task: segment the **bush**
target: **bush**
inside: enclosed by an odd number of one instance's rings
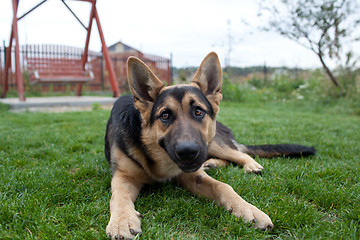
[[[268,86],[267,82],[265,82],[263,78],[259,78],[255,76],[253,76],[248,82],[248,83],[256,88],[262,88],[266,86]]]
[[[240,84],[232,83],[227,76],[224,76],[223,83],[222,87],[223,99],[227,101],[240,102],[244,101],[245,100],[243,90]]]
[[[360,99],[359,86],[360,82],[359,77],[359,71],[350,71],[347,69],[338,69],[338,74],[339,80],[342,84],[342,89],[333,86],[321,69],[317,69],[312,71],[304,71],[299,74],[295,74],[290,72],[282,72],[277,74],[273,74],[266,82],[264,79],[254,77],[245,84],[232,83],[225,74],[223,86],[223,98],[227,101],[242,102],[246,101],[267,103],[273,101],[291,101],[296,106],[302,105],[308,108],[312,108],[317,111],[328,109],[333,109],[330,111],[355,114],[360,115]]]
[[[273,87],[277,92],[284,93],[288,95],[291,95],[292,92],[297,89],[302,85],[304,84],[304,80],[299,78],[292,79],[292,78],[287,75],[289,74],[279,74],[281,75],[276,75],[273,81]]]

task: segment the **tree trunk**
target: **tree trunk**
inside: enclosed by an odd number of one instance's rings
[[[341,87],[337,79],[330,70],[325,63],[322,56],[322,53],[319,53],[317,54],[322,64],[323,68],[324,68],[326,73],[329,77],[332,82],[333,82],[336,87],[341,88]]]

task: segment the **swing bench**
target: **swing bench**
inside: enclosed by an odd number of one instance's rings
[[[27,57],[27,65],[29,74],[29,78],[30,84],[45,83],[84,83],[90,81],[94,79],[94,75],[92,71],[88,70],[84,70],[82,66],[82,59],[52,58]]]

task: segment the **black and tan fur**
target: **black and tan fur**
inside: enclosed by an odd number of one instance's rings
[[[111,165],[113,173],[111,184],[112,195],[110,203],[111,218],[105,232],[113,239],[124,238],[132,238],[141,232],[141,214],[135,210],[134,203],[143,185],[158,181],[173,180],[193,193],[213,199],[226,209],[247,222],[253,222],[255,226],[261,229],[269,229],[273,227],[271,219],[264,213],[244,200],[228,185],[212,178],[206,174],[204,170],[214,167],[226,165],[230,162],[243,166],[245,172],[259,173],[264,168],[250,156],[270,157],[283,155],[290,156],[314,154],[315,149],[303,146],[287,144],[282,145],[248,146],[237,143],[230,129],[215,120],[219,109],[219,104],[222,97],[221,89],[222,73],[218,58],[215,53],[210,53],[203,61],[191,83],[182,85],[166,86],[158,79],[146,65],[137,58],[131,57],[128,61],[128,73],[129,85],[133,96],[125,96],[118,99],[114,105],[107,126],[105,141],[105,154]]]

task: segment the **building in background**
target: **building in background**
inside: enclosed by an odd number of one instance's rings
[[[134,56],[140,59],[149,66],[151,70],[155,73],[157,77],[168,85],[170,85],[172,80],[171,79],[171,62],[169,58],[167,58],[155,55],[142,53],[142,52],[120,41],[108,47],[115,70],[116,75],[119,82],[122,87],[127,84],[127,75],[126,62],[129,56]]]

